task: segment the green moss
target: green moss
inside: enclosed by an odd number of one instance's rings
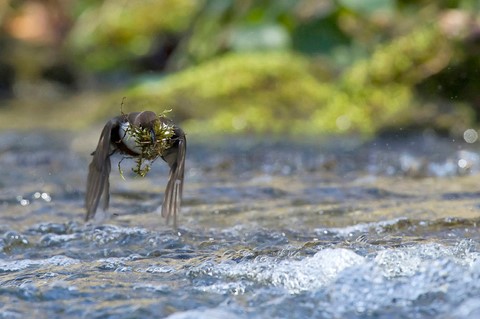
[[[187,126],[194,130],[203,127],[209,130],[232,132],[277,132],[289,130],[288,118],[297,119],[302,118],[306,120],[313,111],[327,100],[331,88],[328,84],[319,82],[309,70],[310,65],[308,60],[302,56],[285,53],[248,53],[244,54],[230,54],[218,59],[170,76],[164,79],[147,82],[137,86],[128,93],[129,100],[151,107],[171,107],[176,114],[187,119]]]
[[[128,126],[126,133],[134,138],[136,145],[140,146],[141,152],[140,156],[135,158],[136,166],[131,170],[139,176],[144,177],[149,171],[152,163],[157,159],[163,155],[165,151],[171,147],[171,139],[174,134],[174,129],[173,124],[168,124],[159,118],[155,122],[153,127],[154,133],[154,140],[150,129],[137,126]],[[119,167],[120,175],[123,176],[121,168],[119,162]],[[159,116],[163,118],[163,115]]]
[[[389,121],[395,120],[395,116],[411,106],[411,93],[407,86],[399,85],[390,85],[381,89],[371,85],[353,90],[345,86],[337,87],[332,83],[321,82],[313,75],[310,62],[302,56],[284,53],[252,53],[250,54],[233,54],[171,76],[165,79],[140,84],[129,92],[129,99],[153,108],[166,106],[173,108],[176,114],[180,116],[187,114],[183,125],[190,134],[200,134],[206,131],[212,133],[287,133],[299,135],[304,134],[342,133],[357,132],[363,134],[370,134]]]
[[[441,33],[435,26],[427,25],[415,29],[411,32],[392,41],[378,47],[369,58],[356,63],[351,69],[346,71],[342,78],[342,83],[346,86],[352,88],[361,88],[365,86],[374,85],[383,86],[392,83],[403,83],[412,86],[420,81],[444,68],[449,62],[453,54],[452,45]]]
[[[311,60],[296,54],[281,52],[230,54],[164,78],[141,83],[128,92],[129,99],[153,109],[167,107],[174,109],[175,113],[183,122],[184,128],[192,134],[213,133],[247,133],[330,134],[355,133],[370,135],[386,128],[404,127],[415,121],[420,103],[414,88],[420,81],[445,67],[451,58],[452,51],[448,43],[434,26],[422,26],[391,42],[378,46],[370,58],[356,62],[336,79],[329,82],[320,80],[316,75]],[[449,118],[464,121],[465,112],[458,112]]]

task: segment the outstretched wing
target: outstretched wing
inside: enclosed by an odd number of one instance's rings
[[[177,215],[180,209],[181,202],[182,198],[185,166],[186,148],[186,138],[184,132],[180,128],[176,127],[174,137],[171,138],[175,140],[173,145],[165,153],[162,157],[168,164],[170,168],[169,177],[162,206],[162,217],[166,217],[168,223],[173,214],[173,222],[175,229],[177,224]]]
[[[87,180],[87,184],[85,202],[85,207],[87,211],[85,219],[87,221],[94,217],[101,197],[103,196],[103,209],[106,210],[109,204],[109,177],[111,169],[111,163],[110,159],[111,151],[111,144],[112,130],[118,128],[120,120],[118,116],[107,122],[102,132],[96,149],[93,154],[93,159],[89,166],[89,170]]]

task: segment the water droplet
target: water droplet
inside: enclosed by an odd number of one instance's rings
[[[30,201],[26,199],[21,199],[20,201],[20,205],[22,206],[26,206],[30,204]]]
[[[41,197],[44,201],[49,202],[51,201],[51,197],[47,192],[46,194],[45,192],[41,194]]]
[[[478,134],[476,130],[472,129],[467,129],[464,133],[463,135],[464,139],[467,143],[472,143],[476,142],[478,138]]]
[[[458,166],[461,168],[466,168],[468,163],[467,162],[465,159],[462,159],[458,160]]]

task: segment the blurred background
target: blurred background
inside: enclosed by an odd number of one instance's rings
[[[430,130],[454,136],[461,135],[469,128],[475,128],[480,117],[480,17],[478,0],[283,0],[269,1],[235,0],[0,0],[0,128],[26,130],[37,128],[79,130],[119,114],[122,97],[126,98],[123,107],[124,112],[148,109],[160,112],[172,108],[171,116],[190,134],[276,134],[311,136],[338,134],[354,134],[367,137],[386,132]]]
[[[461,319],[480,318],[480,140],[480,0],[0,0],[0,318],[374,318]],[[131,111],[148,110],[160,112],[172,109],[168,115],[187,132],[188,151],[179,228],[174,230],[155,212],[162,202],[169,168],[159,159],[145,179],[135,178],[133,160],[113,159],[111,176],[110,218],[84,224],[84,203],[88,164],[106,119]]]

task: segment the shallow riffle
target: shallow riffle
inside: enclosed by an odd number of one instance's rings
[[[111,179],[112,190],[110,214],[105,220],[84,223],[83,198],[89,155],[97,140],[66,134],[44,132],[32,134],[11,133],[0,135],[0,277],[0,316],[6,318],[159,318],[474,318],[480,315],[480,274],[478,221],[480,209],[480,188],[477,184],[480,162],[475,145],[429,135],[380,138],[369,142],[345,138],[311,141],[237,139],[225,141],[190,140],[183,209],[177,230],[166,224],[155,211],[161,202],[168,172],[167,166],[157,161],[146,179],[140,179],[127,172],[134,165],[125,161],[125,181],[120,177],[114,161]]]

